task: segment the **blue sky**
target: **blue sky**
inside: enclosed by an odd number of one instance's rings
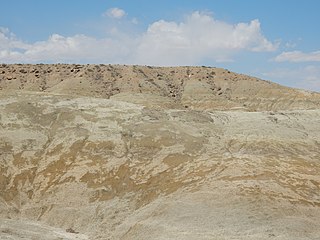
[[[216,66],[274,81],[284,85],[316,91],[320,91],[320,32],[316,25],[320,22],[320,0],[314,0],[222,0],[164,0],[160,1],[134,0],[9,0],[0,3],[0,62],[5,63],[109,63],[155,65],[160,66],[199,65]]]

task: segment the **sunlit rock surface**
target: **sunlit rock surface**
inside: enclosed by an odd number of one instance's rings
[[[199,67],[158,68],[152,67],[109,65],[0,65],[0,239],[216,239],[320,239],[320,94],[287,88],[273,83],[215,68]]]

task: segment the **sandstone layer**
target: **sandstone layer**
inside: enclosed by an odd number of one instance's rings
[[[266,81],[216,68],[196,67],[161,68],[137,66],[103,65],[0,65],[0,239],[203,239],[320,239],[320,94],[285,87]]]

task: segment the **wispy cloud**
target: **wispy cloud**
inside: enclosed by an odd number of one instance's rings
[[[126,13],[123,9],[117,8],[110,8],[112,9],[108,9],[103,15],[111,18],[119,19],[123,18],[126,14]]]
[[[153,23],[142,33],[136,33],[128,35],[125,30],[117,29],[117,33],[104,38],[99,38],[83,35],[76,35],[67,37],[57,34],[53,34],[45,41],[40,41],[32,43],[27,43],[20,40],[12,33],[8,29],[0,28],[0,62],[27,62],[31,63],[40,62],[69,62],[92,63],[98,62],[143,64],[154,65],[190,65],[199,64],[205,60],[209,59],[213,61],[231,61],[234,55],[240,52],[246,51],[257,52],[267,52],[276,50],[278,45],[267,39],[262,33],[259,20],[253,20],[247,23],[230,24],[225,22],[214,19],[209,13],[194,12],[181,22],[169,22],[164,20],[160,20]],[[114,8],[107,11],[108,16],[113,18],[120,19],[127,14],[122,9]]]
[[[309,65],[305,66],[294,66],[283,68],[280,67],[268,72],[262,74],[265,78],[272,79],[285,83],[294,87],[308,89],[320,92],[320,66],[318,65]]]
[[[289,52],[284,52],[277,56],[275,59],[276,62],[320,62],[320,51],[310,52],[312,53],[306,53],[299,51],[291,51]]]

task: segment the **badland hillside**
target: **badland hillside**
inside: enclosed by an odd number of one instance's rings
[[[184,239],[320,239],[320,94],[286,87],[267,81],[217,68],[205,67],[158,67],[115,65],[67,65],[63,64],[47,65],[2,65],[0,67],[0,239],[123,239]]]

